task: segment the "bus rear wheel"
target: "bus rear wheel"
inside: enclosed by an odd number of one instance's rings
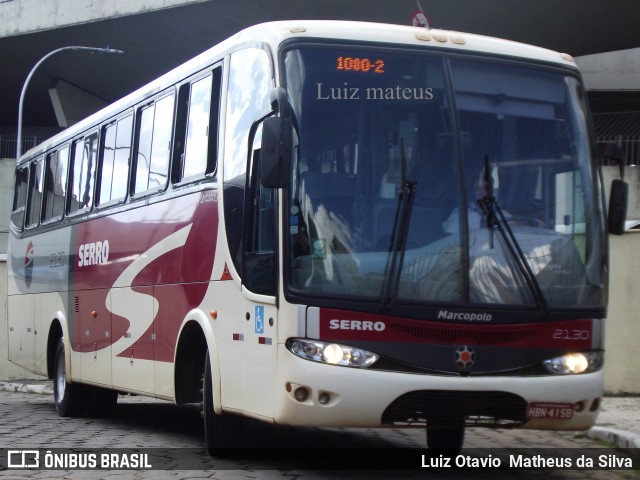
[[[427,440],[427,446],[430,451],[435,452],[453,455],[457,455],[462,450],[465,434],[465,416],[459,416],[457,417],[449,417],[445,419],[440,419],[436,418],[427,420],[426,434]]]
[[[242,418],[228,414],[215,414],[214,408],[211,369],[209,352],[207,352],[205,360],[203,379],[202,398],[202,414],[204,421],[204,425],[206,445],[209,454],[213,456],[219,456],[228,455],[232,452],[228,449],[240,447],[241,443]]]
[[[60,338],[56,349],[54,365],[54,400],[57,413],[63,417],[69,417],[82,416],[86,407],[89,397],[89,391],[86,386],[76,383],[68,383],[66,377],[66,365],[64,339]]]

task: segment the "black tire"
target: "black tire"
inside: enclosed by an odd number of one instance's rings
[[[83,415],[86,407],[89,395],[89,389],[84,385],[76,383],[68,383],[66,379],[66,365],[64,340],[62,337],[58,343],[56,349],[54,365],[54,400],[57,413],[63,417],[74,417]]]
[[[208,351],[205,360],[203,379],[202,398],[202,414],[204,421],[205,438],[207,450],[211,456],[227,456],[233,453],[230,449],[241,447],[241,442],[242,418],[227,414],[219,415],[215,413],[214,408],[210,359]]]
[[[459,417],[447,418],[442,420],[438,419],[432,419],[427,421],[426,435],[427,439],[427,446],[430,451],[451,455],[455,455],[459,454],[463,447],[465,434],[465,419],[463,415]]]

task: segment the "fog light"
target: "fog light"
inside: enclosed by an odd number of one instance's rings
[[[309,392],[307,388],[305,387],[298,387],[294,392],[294,396],[297,401],[302,402],[306,401],[307,400],[309,396]]]
[[[319,403],[323,405],[325,405],[329,403],[330,399],[330,394],[326,392],[321,392],[318,398]]]

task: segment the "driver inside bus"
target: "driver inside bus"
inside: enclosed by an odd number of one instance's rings
[[[486,218],[488,214],[482,210],[481,204],[484,200],[491,197],[493,193],[488,181],[484,177],[484,173],[481,172],[474,183],[469,199],[467,211],[468,225],[470,231],[478,229],[487,226]],[[515,225],[524,225],[545,228],[544,222],[537,218],[533,217],[513,215],[503,208],[500,209],[506,220]],[[459,209],[456,207],[442,225],[443,229],[446,234],[458,234],[460,226]]]
[[[473,187],[470,192],[467,213],[469,230],[478,229],[487,223],[482,221],[486,218],[486,214],[482,210],[478,202],[487,196],[491,195],[490,188],[483,176],[482,171],[477,179],[473,184]],[[446,234],[458,234],[460,227],[459,209],[456,206],[442,225],[443,229]],[[504,209],[503,212],[507,218],[510,216]]]

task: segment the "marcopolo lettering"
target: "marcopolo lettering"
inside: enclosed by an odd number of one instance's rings
[[[380,321],[372,322],[374,321],[360,320],[346,320],[332,319],[329,323],[329,328],[332,330],[347,330],[368,331],[372,331],[381,332],[385,330],[386,326],[384,322]]]
[[[438,320],[459,320],[473,322],[490,322],[492,319],[492,315],[488,313],[468,312],[453,312],[446,310],[440,310],[438,313]]]
[[[109,243],[107,239],[102,242],[95,242],[83,244],[80,245],[78,251],[78,267],[82,267],[100,264],[106,264],[109,259]]]

